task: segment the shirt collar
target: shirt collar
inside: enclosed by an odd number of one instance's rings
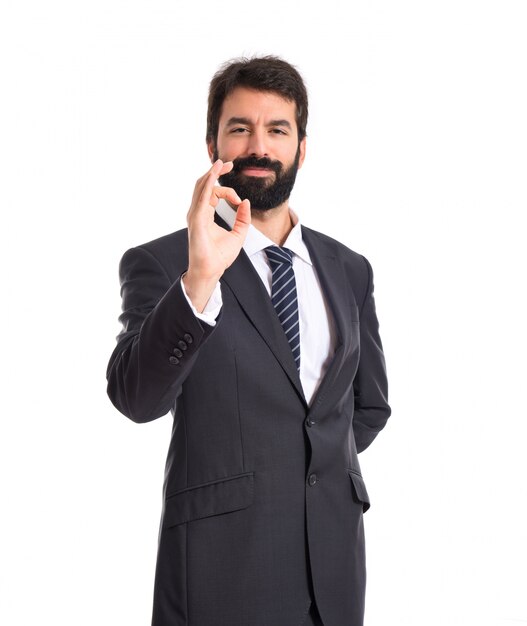
[[[304,261],[311,265],[312,263],[308,250],[302,238],[302,234],[300,221],[295,212],[289,208],[293,226],[283,246],[289,249]],[[243,246],[244,250],[249,257],[264,250],[265,248],[276,244],[255,227],[251,223]],[[216,208],[216,212],[228,225],[232,229],[235,221],[236,213],[225,200],[220,199]]]

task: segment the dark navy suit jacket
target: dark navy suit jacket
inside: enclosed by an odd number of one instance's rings
[[[180,278],[189,261],[186,229],[127,251],[120,264],[123,305],[122,329],[108,367],[108,393],[116,408],[135,422],[147,422],[173,411],[174,422],[167,460],[154,596],[153,626],[301,626],[313,599],[325,626],[361,626],[363,622],[365,578],[363,512],[370,506],[357,455],[371,443],[390,416],[384,360],[373,296],[372,270],[366,259],[327,236],[303,227],[302,232],[337,327],[338,339],[334,356],[310,406],[306,403],[290,348],[263,284],[243,250],[221,279],[223,306],[215,328],[197,321],[182,292]]]

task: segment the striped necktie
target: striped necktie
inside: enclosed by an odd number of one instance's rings
[[[300,371],[300,337],[298,307],[296,284],[292,263],[293,252],[286,248],[275,246],[264,248],[272,269],[272,279],[271,296],[272,302],[292,350],[298,371]]]

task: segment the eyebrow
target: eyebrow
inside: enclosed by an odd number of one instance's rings
[[[227,121],[226,126],[228,127],[239,124],[252,125],[251,119],[244,117],[232,117]],[[289,121],[285,119],[275,119],[277,120],[272,120],[265,126],[282,126],[291,129],[292,127]]]

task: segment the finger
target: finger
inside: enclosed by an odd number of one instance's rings
[[[208,201],[200,201],[190,208],[187,218],[187,222],[206,224],[212,222],[215,210],[220,199],[224,199],[232,205],[240,205],[241,199],[235,191],[235,190],[229,187],[223,187],[215,185],[212,188]]]
[[[234,189],[230,187],[214,186],[212,192],[211,203],[216,207],[218,199],[224,199],[232,203],[232,204],[239,205],[242,201],[238,194]]]
[[[250,202],[248,199],[244,199],[238,206],[236,213],[236,218],[232,230],[232,232],[244,240],[246,236],[248,230],[251,223],[251,219]]]
[[[225,166],[227,166],[225,171],[229,171],[232,167],[228,162],[224,164],[219,158],[213,165],[204,181],[204,183],[198,201],[200,203],[205,203],[209,204],[211,195],[214,187]]]
[[[233,169],[234,166],[233,161],[227,161],[223,163],[223,166],[220,172],[220,176],[229,172]]]
[[[233,161],[224,162],[218,159],[212,166],[208,173],[198,180],[195,187],[192,203],[187,215],[187,222],[194,222],[197,220],[204,223],[210,221],[214,215],[214,211],[220,198],[224,198],[233,204],[239,204],[242,200],[232,188],[217,186],[216,182],[221,175],[230,171],[233,167]]]
[[[222,161],[218,159],[205,174],[196,181],[192,201],[191,209],[198,202],[202,195],[205,186],[211,176],[213,177],[214,185],[218,177],[232,169],[233,165],[231,161],[223,163]]]

